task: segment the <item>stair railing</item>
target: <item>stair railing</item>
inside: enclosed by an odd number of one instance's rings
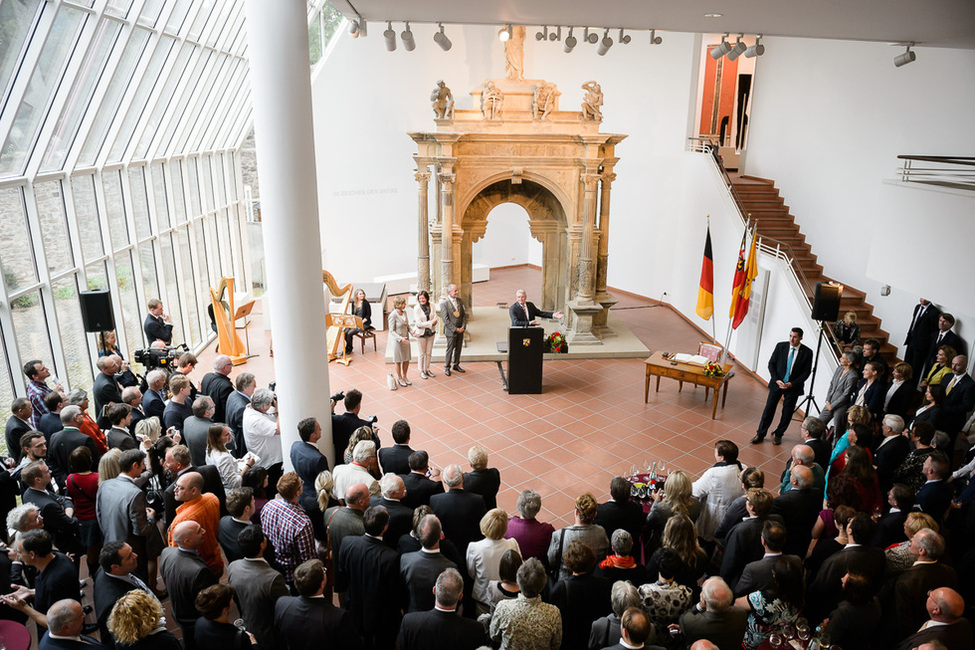
[[[805,290],[801,292],[806,306],[811,314],[812,306],[809,296],[815,294],[815,285],[810,282],[801,268],[796,262],[796,253],[788,243],[760,234],[758,248],[761,253],[784,261],[789,273],[797,285]],[[687,151],[708,154],[712,165],[721,176],[733,200],[743,227],[747,224],[751,217],[746,211],[742,200],[720,158],[718,145],[710,138],[698,137],[689,137]],[[834,364],[838,364],[838,355],[836,351],[840,348],[832,327],[825,327],[827,338],[831,343],[830,350],[827,354]]]
[[[916,183],[968,190],[975,190],[975,158],[958,156],[902,155],[896,157],[904,161],[900,173],[901,181],[907,183]],[[915,163],[933,163],[929,165],[920,166]]]

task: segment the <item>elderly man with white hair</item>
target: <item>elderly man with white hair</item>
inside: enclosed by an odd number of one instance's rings
[[[353,448],[352,463],[348,464],[337,465],[333,472],[334,483],[332,493],[336,499],[344,499],[347,489],[354,484],[361,483],[365,484],[372,496],[380,496],[381,492],[380,485],[373,473],[378,473],[378,465],[375,442],[368,440],[362,440]]]
[[[146,377],[147,385],[147,389],[143,397],[142,403],[142,407],[146,418],[156,416],[162,423],[165,408],[166,394],[167,373],[160,369],[156,369],[149,372]]]
[[[235,390],[234,385],[229,376],[233,368],[233,363],[227,355],[219,355],[214,360],[213,371],[205,375],[201,383],[199,393],[212,397],[215,408],[215,412],[213,417],[215,422],[226,422],[226,407],[228,398]]]
[[[245,409],[243,417],[244,438],[247,449],[259,457],[256,465],[265,468],[268,474],[268,487],[273,489],[282,474],[283,456],[280,434],[280,425],[276,413],[276,398],[273,392],[267,389],[259,389],[253,393],[250,407]]]

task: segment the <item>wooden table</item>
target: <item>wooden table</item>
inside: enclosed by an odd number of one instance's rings
[[[655,352],[646,362],[645,403],[648,401],[651,376],[657,376],[655,392],[659,392],[660,378],[665,377],[677,380],[679,384],[679,393],[684,382],[702,386],[709,390],[714,389],[714,394],[711,419],[715,419],[719,395],[723,386],[722,408],[724,408],[727,395],[727,389],[731,364],[724,364],[723,369],[726,373],[720,377],[709,377],[704,374],[703,367],[686,363],[674,362],[664,357],[662,352]],[[706,392],[705,399],[709,396]]]

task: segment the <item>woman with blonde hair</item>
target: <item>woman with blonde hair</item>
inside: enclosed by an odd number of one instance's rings
[[[935,361],[920,383],[920,388],[923,389],[929,386],[937,385],[941,384],[945,377],[950,377],[952,373],[951,365],[952,361],[956,355],[955,349],[949,345],[940,345],[937,350]]]
[[[157,417],[151,416],[141,420],[136,424],[135,431],[136,437],[141,440],[144,448],[147,449],[152,446],[160,436],[162,432],[161,423]]]
[[[481,540],[469,544],[466,555],[467,572],[474,582],[472,595],[476,604],[478,615],[490,612],[491,601],[488,590],[490,581],[500,579],[499,570],[500,560],[506,551],[511,550],[521,554],[517,540],[504,538],[507,528],[508,514],[500,508],[492,508],[480,519],[480,531],[485,537]]]
[[[856,312],[851,311],[847,311],[844,316],[843,320],[835,323],[833,330],[839,346],[842,350],[850,350],[860,344],[861,335],[860,326],[857,320]]]
[[[101,457],[98,464],[98,485],[100,486],[106,481],[116,478],[121,472],[119,461],[122,451],[118,448],[113,448],[103,455]]]
[[[677,470],[670,473],[665,482],[662,491],[658,483],[651,495],[653,501],[650,511],[647,516],[648,539],[644,549],[650,554],[661,547],[663,530],[669,518],[675,514],[683,514],[688,516],[692,521],[697,520],[701,512],[701,503],[693,494],[693,485],[688,474],[682,470]]]
[[[554,532],[551,539],[547,553],[550,569],[559,569],[559,579],[568,578],[571,574],[563,565],[563,555],[570,542],[577,540],[586,544],[592,551],[596,558],[604,558],[608,555],[610,548],[610,542],[604,527],[594,523],[597,512],[597,502],[594,496],[587,492],[578,497],[575,502],[574,524]]]
[[[154,596],[142,589],[135,589],[126,593],[118,599],[112,609],[107,622],[107,626],[115,642],[128,650],[182,650],[181,644],[160,622],[164,615],[162,607]]]
[[[332,497],[331,493],[334,486],[334,480],[330,471],[324,470],[316,477],[314,486],[317,496],[318,506],[323,514],[330,507],[341,504]]]
[[[402,296],[396,296],[393,301],[393,309],[388,318],[389,337],[393,343],[393,360],[396,372],[396,380],[399,385],[405,387],[412,384],[407,377],[411,356],[410,325],[404,309],[406,305],[406,298]]]
[[[890,546],[885,551],[887,569],[885,574],[889,577],[894,577],[912,567],[917,558],[911,551],[911,540],[916,533],[926,528],[939,533],[939,525],[931,516],[925,513],[913,511],[908,514],[904,524],[904,530],[907,540]]]

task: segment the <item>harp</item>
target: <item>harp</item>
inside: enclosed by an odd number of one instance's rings
[[[218,336],[218,349],[220,353],[229,356],[235,366],[246,363],[248,356],[244,345],[236,331],[235,326],[238,312],[235,307],[234,286],[234,277],[223,277],[215,290],[213,286],[209,288],[211,300],[212,315]],[[253,305],[253,301],[242,306],[242,310]]]
[[[362,328],[363,324],[361,319],[349,313],[349,306],[353,293],[353,287],[351,283],[339,286],[332,275],[328,271],[322,270],[323,282],[328,289],[333,298],[341,298],[340,313],[326,313],[326,340],[328,361],[336,360],[346,365],[352,361],[345,356],[344,338],[343,334],[345,329],[352,328]]]

